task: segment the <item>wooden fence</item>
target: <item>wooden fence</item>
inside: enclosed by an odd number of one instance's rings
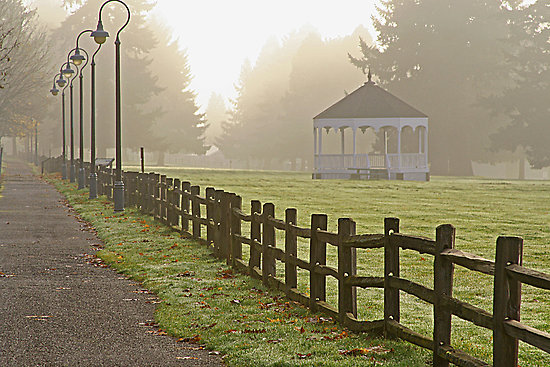
[[[489,260],[455,249],[455,228],[447,223],[436,228],[436,240],[399,233],[399,218],[385,218],[383,234],[356,234],[356,223],[350,218],[339,218],[337,233],[327,232],[327,216],[323,214],[312,214],[310,228],[297,227],[297,210],[292,208],[286,209],[284,220],[275,218],[275,205],[252,200],[248,214],[242,209],[242,199],[238,195],[208,187],[201,198],[200,187],[155,173],[124,172],[126,206],[134,206],[184,234],[190,236],[211,247],[215,254],[240,271],[262,280],[266,285],[284,292],[290,299],[329,315],[351,330],[356,332],[375,331],[399,338],[433,351],[433,366],[489,366],[489,364],[452,347],[451,342],[452,315],[493,331],[493,364],[499,367],[516,367],[518,362],[518,339],[550,353],[550,334],[520,323],[521,289],[522,283],[546,290],[550,290],[550,275],[522,267],[523,239],[516,237],[499,237],[496,244],[496,261]],[[492,313],[452,297],[454,265],[495,277]],[[400,324],[400,291],[413,295],[433,305],[433,339],[424,336]],[[400,277],[400,249],[434,256],[433,289]],[[357,318],[357,288],[380,288],[384,290],[384,319],[363,322]],[[384,248],[384,277],[365,277],[357,274],[357,250]],[[112,198],[113,170],[101,170],[98,177],[98,193]],[[337,306],[327,303],[327,277],[334,277],[338,283]],[[310,295],[298,291],[298,268],[309,272]],[[309,239],[309,259],[299,259],[297,248],[298,238]],[[337,267],[327,266],[327,244],[337,248]],[[276,231],[284,231],[284,249],[276,246]],[[276,261],[284,263],[284,277],[276,275]],[[241,231],[243,223],[250,223],[250,236],[244,236]],[[243,244],[247,245],[248,261],[243,260]]]

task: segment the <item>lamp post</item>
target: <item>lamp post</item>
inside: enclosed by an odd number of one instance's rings
[[[89,199],[93,199],[97,198],[97,177],[95,159],[96,161],[96,144],[95,137],[96,139],[95,128],[95,65],[95,57],[101,48],[101,44],[100,43],[97,49],[92,56],[91,65],[91,170],[89,178]]]
[[[78,72],[79,78],[79,106],[80,110],[79,123],[79,160],[78,185],[79,190],[85,188],[85,172],[83,163],[84,159],[84,148],[83,125],[83,72],[88,63],[88,54],[85,49],[79,48],[78,44],[80,36],[84,33],[93,31],[89,30],[85,30],[80,33],[77,37],[76,46],[77,47],[70,52],[74,50],[74,54],[69,57],[72,63],[77,66],[81,65],[83,61],[85,61],[84,65],[80,67]],[[85,53],[86,57],[80,54],[80,49]]]
[[[70,87],[70,159],[69,182],[75,182],[75,176],[76,176],[74,160],[74,113],[73,82],[77,75],[70,67],[70,61],[68,61],[63,65],[66,65],[66,68],[62,70],[63,75],[68,78],[70,78],[69,89]],[[72,49],[67,56],[67,60],[69,60],[69,56],[73,51]],[[78,67],[75,66],[78,72]]]
[[[67,180],[66,150],[66,146],[65,125],[65,90],[67,87],[67,80],[63,79],[63,75],[60,71],[54,78],[54,83],[52,88],[50,91],[54,97],[58,95],[59,91],[56,86],[56,83],[62,90],[62,151],[62,169],[61,167],[62,173],[62,179]],[[55,79],[59,76],[59,79]]]
[[[121,28],[117,31],[115,43],[115,97],[116,101],[115,126],[115,148],[116,152],[115,157],[116,161],[115,174],[115,179],[113,192],[114,202],[114,212],[124,211],[124,184],[122,180],[121,145],[121,108],[120,75],[120,44],[121,44],[119,36],[122,30],[126,27],[130,20],[130,11],[127,5],[122,0],[108,0],[101,5],[99,12],[99,18],[96,30],[91,35],[97,44],[103,44],[110,35],[103,28],[101,17],[103,8],[109,3],[114,2],[122,4],[127,9],[127,19]]]

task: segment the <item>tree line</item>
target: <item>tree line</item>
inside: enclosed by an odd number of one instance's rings
[[[244,63],[236,86],[236,96],[227,109],[220,95],[213,95],[204,114],[196,101],[196,94],[190,87],[192,73],[185,50],[181,50],[169,29],[149,15],[156,3],[146,0],[128,0],[133,19],[121,36],[123,85],[123,146],[134,151],[143,145],[147,151],[158,151],[160,164],[165,153],[204,153],[215,144],[228,159],[259,163],[268,169],[275,160],[311,168],[313,155],[312,117],[363,84],[368,69],[372,70],[376,82],[429,116],[429,160],[433,174],[472,175],[472,161],[493,162],[526,157],[534,168],[550,166],[550,148],[546,141],[550,129],[548,95],[550,80],[550,6],[546,1],[494,0],[386,0],[379,3],[377,14],[372,19],[377,34],[374,41],[361,26],[350,36],[324,40],[315,29],[306,26],[279,39],[273,38],[266,43],[256,61]],[[23,133],[33,121],[41,121],[48,125],[43,137],[54,146],[60,146],[59,103],[46,93],[57,70],[75,44],[76,34],[87,27],[95,27],[102,0],[64,0],[63,5],[70,13],[58,26],[45,31],[38,25],[35,12],[26,9],[19,0],[0,1],[1,12],[7,19],[0,26],[0,136],[12,136]],[[97,138],[99,156],[114,144],[114,51],[110,39],[97,56]],[[104,27],[114,32],[125,15],[122,8],[110,6],[104,10]],[[96,45],[82,37],[81,46],[91,53]],[[89,78],[85,78],[85,102],[89,97]]]
[[[254,65],[244,65],[237,88],[238,96],[233,102],[218,144],[227,156],[244,159],[312,159],[312,117],[344,96],[343,89],[359,87],[359,78],[354,78],[343,62],[342,47],[347,48],[350,63],[364,73],[371,68],[378,83],[429,116],[429,158],[432,173],[450,175],[472,175],[472,161],[494,162],[525,157],[534,168],[550,166],[550,145],[546,143],[550,132],[550,113],[548,101],[550,78],[550,4],[544,1],[526,3],[522,1],[476,0],[453,1],[449,0],[387,0],[381,2],[373,19],[377,35],[375,42],[364,36],[359,41],[360,53],[346,39],[322,41],[314,32],[292,34],[279,44],[268,43]]]

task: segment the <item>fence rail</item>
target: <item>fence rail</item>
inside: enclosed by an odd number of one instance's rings
[[[126,202],[186,235],[191,236],[210,247],[216,256],[226,260],[227,264],[285,293],[288,298],[331,316],[351,330],[358,332],[379,331],[433,351],[433,367],[444,367],[452,363],[459,366],[489,366],[489,364],[452,347],[451,339],[452,315],[493,331],[493,364],[499,367],[518,367],[518,340],[522,340],[550,354],[550,334],[520,323],[521,283],[550,291],[550,275],[522,266],[523,239],[516,237],[498,237],[496,245],[496,257],[494,261],[455,249],[455,228],[449,224],[437,226],[435,240],[399,233],[399,218],[385,218],[383,234],[356,234],[356,222],[349,218],[339,218],[336,233],[327,230],[327,214],[313,214],[308,228],[297,226],[297,210],[292,208],[285,209],[285,219],[275,218],[275,205],[252,200],[249,214],[243,210],[242,199],[238,195],[208,187],[200,197],[200,186],[154,173],[124,172]],[[493,313],[452,297],[454,265],[494,277]],[[400,292],[405,292],[433,305],[433,340],[400,324]],[[409,250],[434,256],[433,289],[400,277],[400,250]],[[367,321],[357,319],[357,288],[380,288],[384,290],[384,319]],[[384,248],[384,273],[382,277],[365,277],[357,275],[357,249]],[[98,172],[98,192],[112,199],[113,170],[105,169]],[[337,305],[327,303],[327,276],[338,281]],[[298,289],[298,269],[308,271],[310,294],[305,294]],[[309,259],[298,258],[298,238],[309,240]],[[327,265],[327,244],[337,248],[337,267]],[[284,232],[284,244],[276,244],[276,231]],[[250,227],[249,236],[242,235],[242,227],[245,222]],[[284,265],[283,275],[277,273],[277,260]],[[243,260],[243,245],[247,245],[248,261]]]

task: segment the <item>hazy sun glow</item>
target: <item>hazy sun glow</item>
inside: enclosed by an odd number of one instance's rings
[[[179,39],[180,47],[187,50],[194,79],[191,87],[198,93],[198,102],[204,109],[212,92],[219,92],[227,98],[235,97],[234,85],[238,78],[242,64],[247,58],[254,63],[262,47],[269,38],[274,36],[280,39],[289,33],[306,25],[314,26],[324,38],[332,38],[351,34],[358,25],[366,26],[373,34],[370,17],[374,12],[376,0],[341,0],[337,1],[291,0],[268,1],[262,0],[204,0],[200,1],[158,0],[155,14],[160,15],[173,30],[175,38]]]

